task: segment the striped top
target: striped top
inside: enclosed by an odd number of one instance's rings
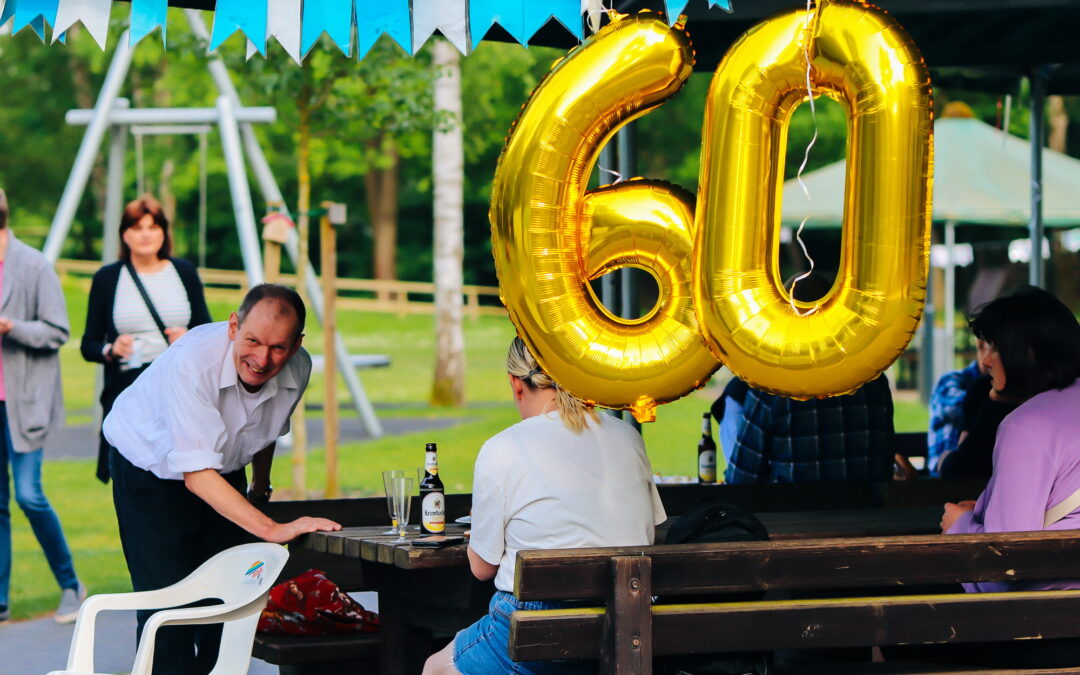
[[[120,271],[113,308],[113,322],[119,334],[130,334],[135,338],[136,347],[132,357],[121,363],[121,371],[148,363],[161,354],[168,346],[133,281],[126,266]],[[138,275],[166,327],[187,327],[191,319],[191,308],[184,285],[171,261],[160,272]]]

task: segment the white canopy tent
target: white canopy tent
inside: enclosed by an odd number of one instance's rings
[[[946,249],[951,252],[955,243],[955,224],[960,223],[992,225],[1027,226],[1031,218],[1032,173],[1032,150],[1029,141],[1010,135],[974,118],[943,118],[935,121],[932,219],[944,223]],[[842,226],[846,161],[840,161],[803,175],[802,180],[810,194],[809,202],[796,178],[786,181],[783,188],[781,220],[783,225],[796,227],[809,212],[806,228],[834,228]],[[1045,226],[1068,227],[1080,224],[1080,160],[1048,149],[1042,149],[1042,221]],[[945,270],[945,317],[955,315],[955,256],[950,253]],[[947,351],[935,363],[933,380],[952,365]],[[954,345],[953,324],[947,320],[942,342],[946,345]]]

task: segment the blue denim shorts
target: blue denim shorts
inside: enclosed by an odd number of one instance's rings
[[[462,675],[586,675],[595,675],[597,668],[597,661],[549,661],[513,662],[508,655],[510,616],[516,610],[537,610],[565,608],[568,604],[560,602],[536,601],[519,602],[511,594],[498,590],[490,601],[488,614],[456,635],[453,659],[454,665]]]

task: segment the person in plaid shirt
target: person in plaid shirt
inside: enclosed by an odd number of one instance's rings
[[[744,402],[743,421],[725,476],[728,483],[796,482],[844,480],[889,480],[893,475],[893,403],[887,378],[882,375],[849,395],[803,401],[795,400],[750,389]]]
[[[939,476],[941,461],[945,455],[959,447],[961,433],[974,420],[966,420],[964,416],[964,400],[973,384],[986,374],[985,369],[981,364],[988,348],[984,340],[977,340],[977,358],[963,369],[949,372],[941,377],[933,390],[929,404],[930,418],[929,422],[927,462],[931,475]]]

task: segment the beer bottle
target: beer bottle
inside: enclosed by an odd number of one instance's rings
[[[437,448],[436,443],[426,443],[425,474],[420,484],[419,489],[421,500],[421,527],[424,534],[444,535],[445,527],[445,492],[443,484],[438,474]]]
[[[707,411],[703,416],[703,423],[702,436],[698,445],[698,470],[699,484],[713,484],[717,482],[717,462],[716,445],[712,437],[711,428],[711,415]]]

